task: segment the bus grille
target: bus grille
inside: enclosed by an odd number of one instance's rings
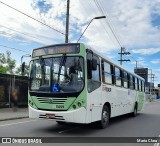
[[[37,97],[38,101],[41,103],[54,104],[64,104],[67,100],[67,98],[51,98],[41,97]]]

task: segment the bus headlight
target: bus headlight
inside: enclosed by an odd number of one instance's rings
[[[81,105],[81,102],[78,102],[78,106],[81,107],[82,103]]]

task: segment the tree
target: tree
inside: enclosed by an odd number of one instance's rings
[[[0,72],[3,73],[7,73],[7,72],[11,74],[15,73],[13,71],[14,67],[15,69],[16,64],[16,60],[12,59],[11,56],[11,52],[10,51],[6,51],[5,55],[4,53],[0,53]],[[5,67],[4,65],[5,63]]]
[[[1,64],[0,66],[0,73],[2,73],[6,74],[7,72],[7,68],[2,66]]]

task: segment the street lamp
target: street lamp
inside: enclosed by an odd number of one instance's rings
[[[24,54],[26,55],[22,55],[21,60],[21,65],[22,63],[23,57],[31,57],[31,55],[29,54]]]
[[[91,23],[94,19],[102,19],[107,17],[105,16],[98,16],[100,17],[96,17],[91,20],[83,32],[79,38],[77,42],[78,43],[81,38]]]

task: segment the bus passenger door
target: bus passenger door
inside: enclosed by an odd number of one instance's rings
[[[101,119],[102,105],[102,100],[101,95],[102,97],[101,93],[102,95],[101,88],[101,84],[100,67],[100,61],[98,57],[99,56],[97,56],[92,53],[88,52],[87,55],[87,68],[88,72],[87,70],[88,76],[87,82],[88,94],[88,100],[90,105],[89,105],[91,117],[91,122],[100,120]]]

